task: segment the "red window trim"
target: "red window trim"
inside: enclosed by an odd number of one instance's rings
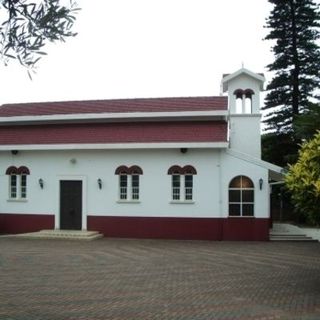
[[[143,174],[143,170],[139,167],[140,166],[134,165],[130,167],[124,166],[126,165],[121,165],[115,170],[115,174],[118,175],[141,175]]]
[[[196,175],[197,173],[196,169],[192,166],[190,165],[186,165],[183,167],[182,167],[178,165],[172,165],[168,170],[168,175]]]
[[[30,174],[30,170],[25,166],[21,166],[18,168],[14,166],[11,166],[7,168],[6,173],[8,175],[28,175]]]

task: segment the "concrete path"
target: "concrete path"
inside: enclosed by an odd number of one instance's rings
[[[102,239],[90,242],[82,242],[59,240],[27,240],[15,238],[0,238],[0,320],[7,320],[96,320],[141,320],[145,319],[200,320],[320,320],[320,243],[234,242],[139,240]]]

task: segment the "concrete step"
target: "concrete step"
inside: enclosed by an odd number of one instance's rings
[[[42,230],[38,232],[20,234],[12,235],[11,236],[20,238],[29,239],[53,239],[74,240],[88,240],[86,241],[95,240],[103,237],[103,234],[101,234],[97,231],[75,230]]]
[[[317,242],[319,241],[312,238],[302,234],[294,235],[295,234],[290,235],[286,234],[270,234],[270,241],[284,241],[303,242]]]
[[[300,234],[290,233],[286,233],[272,232],[271,230],[270,235],[271,236],[275,236],[284,237],[288,236],[297,237],[306,237],[306,234],[298,233]]]
[[[305,234],[305,233],[302,229],[297,226],[287,223],[274,223],[272,228],[269,233],[270,237],[269,236],[270,241],[293,241],[318,242],[318,240],[311,237]]]

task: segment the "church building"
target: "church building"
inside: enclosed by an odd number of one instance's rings
[[[33,232],[45,229],[92,230],[101,232],[106,237],[224,240],[268,240],[270,223],[270,183],[282,180],[282,168],[261,160],[260,113],[260,93],[263,89],[265,77],[242,68],[235,73],[222,75],[222,95],[205,97],[127,99],[111,100],[55,102],[8,104],[0,106],[0,234]]]

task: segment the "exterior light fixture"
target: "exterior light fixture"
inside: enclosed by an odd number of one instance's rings
[[[99,189],[102,189],[102,180],[99,178],[97,181]]]
[[[41,178],[38,180],[40,188],[43,189],[44,185],[44,182],[42,178]]]
[[[261,177],[259,180],[259,186],[260,190],[262,190],[263,184],[263,180]]]

